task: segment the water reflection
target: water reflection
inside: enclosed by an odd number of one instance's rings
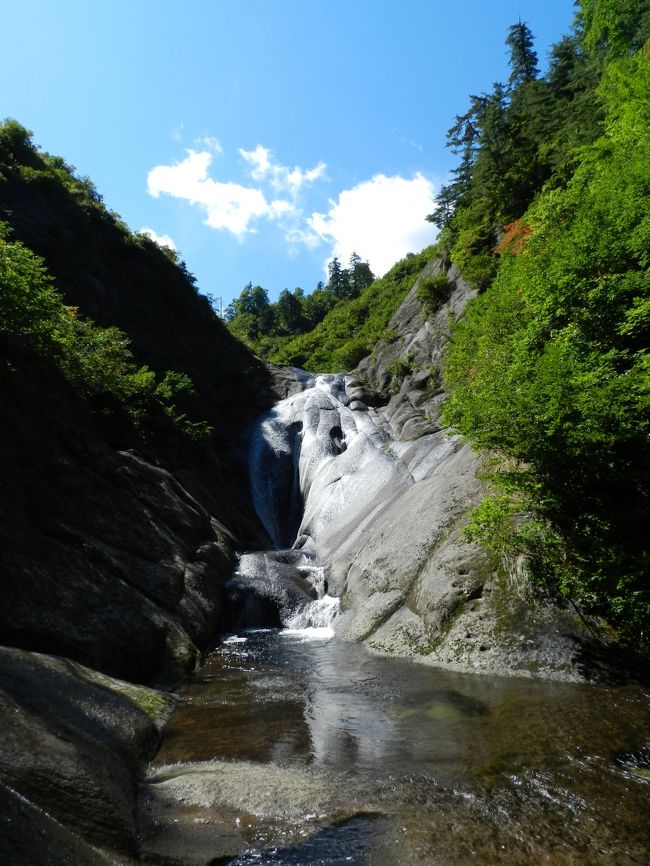
[[[334,788],[334,802],[342,816],[376,811],[384,816],[379,823],[352,822],[345,831],[326,831],[330,818],[314,814],[305,800],[303,833],[317,840],[320,820],[323,840],[350,840],[358,832],[371,848],[367,863],[485,863],[640,864],[649,862],[650,832],[646,816],[650,786],[650,712],[647,692],[634,687],[604,687],[463,675],[369,655],[362,647],[329,640],[306,640],[304,635],[258,630],[222,644],[182,689],[183,702],[170,721],[156,764],[196,761],[256,762],[271,767],[295,768],[296,779],[307,770]],[[339,860],[300,859],[309,849],[287,845],[275,859],[258,849],[233,863],[335,863]],[[343,848],[356,857],[352,843],[341,841]],[[509,847],[504,853],[495,840],[502,838]]]

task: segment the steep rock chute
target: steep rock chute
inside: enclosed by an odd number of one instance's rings
[[[297,628],[328,628],[338,609],[336,601],[327,594],[327,565],[323,554],[328,548],[330,539],[342,533],[347,536],[358,531],[373,516],[367,505],[392,481],[408,487],[414,480],[390,447],[390,440],[369,415],[366,405],[355,397],[355,380],[342,374],[312,375],[295,369],[291,393],[258,421],[250,435],[249,466],[253,504],[275,550],[241,556],[238,572],[228,586],[235,627],[265,623]]]

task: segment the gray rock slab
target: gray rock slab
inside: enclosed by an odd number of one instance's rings
[[[138,861],[134,858],[99,851],[85,842],[44,811],[14,790],[0,782],[0,861],[7,866],[135,866]]]
[[[223,587],[232,567],[234,538],[171,473],[130,452],[95,455],[92,466],[79,465],[60,481],[59,501],[51,516],[37,527],[19,527],[0,550],[3,575],[3,604],[0,610],[0,642],[67,656],[111,675],[141,681],[175,681],[195,665],[199,648],[213,638],[219,622]]]
[[[0,648],[0,775],[6,784],[86,842],[131,855],[137,852],[137,831],[135,813],[137,779],[157,746],[160,727],[173,706],[173,698],[153,690],[114,680],[68,660],[9,648]]]
[[[163,862],[185,866],[208,866],[221,858],[234,857],[248,846],[263,844],[265,837],[277,846],[279,838],[285,844],[301,840],[324,822],[342,819],[358,810],[347,798],[340,781],[311,769],[244,762],[227,762],[211,761],[158,768],[149,775],[140,792],[143,849],[147,857],[162,857]]]

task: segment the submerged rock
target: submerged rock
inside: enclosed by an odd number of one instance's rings
[[[283,767],[267,763],[210,761],[162,767],[150,774],[142,788],[140,798],[143,849],[147,857],[160,858],[166,863],[187,866],[207,866],[220,858],[234,857],[253,844],[282,840],[286,843],[300,840],[327,822],[340,820],[355,813],[357,809],[342,792],[340,780],[315,771],[298,767]]]

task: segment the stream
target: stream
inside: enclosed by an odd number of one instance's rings
[[[232,617],[231,630],[178,691],[179,703],[165,728],[162,745],[141,788],[139,808],[143,860],[163,866],[252,866],[258,864],[409,866],[468,864],[516,866],[646,866],[650,861],[650,704],[648,691],[636,686],[610,686],[464,674],[376,655],[335,635],[340,600],[328,595],[327,564],[319,556],[331,541],[363,532],[366,501],[386,484],[404,487],[416,482],[359,405],[346,394],[343,378],[305,376],[301,391],[283,401],[262,421],[250,449],[255,506],[275,549],[243,555],[228,588]]]
[[[647,866],[650,849],[650,770],[648,694],[635,687],[607,687],[459,674],[369,654],[362,646],[322,637],[312,631],[255,630],[228,636],[181,689],[181,704],[172,717],[143,793],[145,848],[156,862],[256,864],[397,864],[594,864]]]

